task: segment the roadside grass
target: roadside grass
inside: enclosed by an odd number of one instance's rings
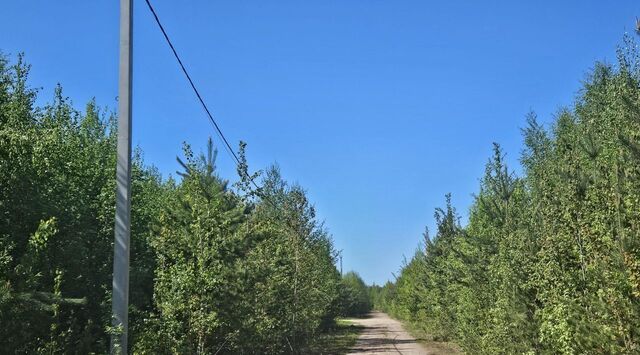
[[[402,324],[406,331],[428,350],[433,352],[434,354],[451,355],[459,355],[464,353],[458,345],[452,342],[448,341],[437,340],[433,336],[417,325],[406,321],[401,321]]]
[[[335,325],[326,333],[319,337],[317,341],[313,343],[305,353],[309,354],[326,355],[339,355],[346,354],[355,344],[359,335],[362,331],[363,327],[344,319],[337,319]]]

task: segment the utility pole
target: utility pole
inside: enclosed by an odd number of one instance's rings
[[[342,259],[342,252],[343,250],[342,249],[338,252],[340,264],[340,275],[343,276]]]
[[[132,56],[133,38],[132,34],[133,26],[132,20],[133,0],[120,0],[120,39],[119,72],[118,121],[117,144],[116,192],[116,204],[114,236],[114,253],[112,303],[112,322],[115,332],[111,337],[111,354],[127,354],[129,277],[131,189],[131,122]]]

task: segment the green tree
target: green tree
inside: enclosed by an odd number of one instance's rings
[[[342,276],[341,296],[340,294],[341,302],[341,315],[346,316],[356,316],[368,313],[372,307],[368,288],[360,276],[355,272],[351,271]]]

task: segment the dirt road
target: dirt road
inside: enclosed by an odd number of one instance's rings
[[[371,312],[368,317],[348,319],[350,321],[360,326],[364,327],[355,345],[348,354],[450,354],[455,353],[434,344],[432,347],[427,342],[426,346],[421,344],[413,337],[405,331],[401,323],[380,312]]]

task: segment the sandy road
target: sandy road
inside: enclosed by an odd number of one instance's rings
[[[421,344],[413,337],[405,331],[401,323],[380,312],[371,312],[368,317],[362,318],[353,318],[348,320],[364,328],[355,345],[348,354],[401,354],[405,355],[410,354],[449,354],[454,353],[448,351],[438,346],[425,346]]]

